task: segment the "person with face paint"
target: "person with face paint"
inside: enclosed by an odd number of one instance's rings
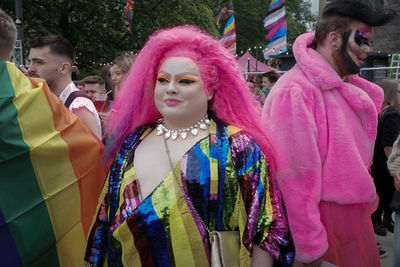
[[[195,27],[186,25],[158,31],[151,36],[137,57],[113,104],[107,131],[109,137],[106,148],[106,161],[111,163],[108,180],[105,185],[101,204],[88,240],[85,261],[88,266],[102,266],[107,258],[108,266],[210,266],[211,260],[210,240],[207,228],[211,231],[236,231],[239,235],[240,251],[236,254],[239,266],[272,266],[274,261],[283,266],[291,266],[294,260],[294,248],[287,222],[284,204],[272,170],[274,162],[269,143],[261,127],[260,116],[261,110],[248,87],[233,55],[216,40]]]
[[[292,48],[297,64],[280,78],[267,98],[263,108],[263,122],[276,153],[277,179],[282,191],[288,211],[289,224],[293,235],[296,251],[296,265],[321,266],[323,260],[338,266],[379,266],[379,256],[370,216],[377,206],[377,198],[373,180],[369,172],[377,129],[377,117],[382,105],[383,95],[382,90],[376,85],[357,76],[361,67],[372,49],[373,35],[373,27],[386,24],[396,16],[395,11],[374,7],[366,1],[354,0],[337,0],[327,3],[314,33],[306,33],[297,38]]]

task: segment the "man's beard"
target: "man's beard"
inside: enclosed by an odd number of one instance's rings
[[[360,71],[360,67],[353,60],[349,54],[347,50],[347,46],[349,38],[351,32],[346,32],[342,34],[342,41],[343,39],[342,45],[339,52],[340,57],[337,61],[340,70],[339,70],[342,74],[343,76],[353,74],[358,74]]]
[[[347,74],[358,74],[360,71],[361,67],[358,66],[353,60],[348,53],[347,49],[342,47],[341,53],[340,53],[342,58],[345,63],[347,70]]]

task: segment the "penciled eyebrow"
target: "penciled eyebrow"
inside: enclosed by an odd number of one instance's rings
[[[197,77],[199,75],[191,72],[181,72],[183,73],[178,73],[174,75],[177,77],[183,76],[190,75],[188,76],[193,76]],[[170,77],[173,76],[169,73],[165,71],[161,70],[159,72],[160,74],[158,75],[165,75]]]

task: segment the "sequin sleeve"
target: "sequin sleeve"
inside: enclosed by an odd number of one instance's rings
[[[89,235],[88,240],[85,256],[85,265],[92,266],[103,266],[106,247],[107,234],[108,230],[108,207],[107,203],[108,195],[107,193],[108,189],[108,178],[107,180],[100,198],[101,201],[98,208],[98,212],[95,218]]]
[[[94,220],[88,240],[85,256],[85,263],[90,266],[98,267],[103,265],[106,260],[110,262],[114,260],[112,253],[106,253],[106,251],[111,251],[111,245],[107,243],[110,232],[110,222],[113,222],[117,210],[119,205],[119,199],[121,184],[125,171],[128,160],[131,155],[144,131],[149,130],[147,127],[139,127],[125,139],[120,149],[117,154],[111,167],[100,198],[101,201],[98,208],[98,212]]]
[[[279,262],[281,266],[291,266],[294,259],[294,247],[292,238],[288,227],[287,218],[282,196],[274,176],[269,167],[268,161],[258,145],[250,136],[242,131],[230,135],[230,144],[233,162],[238,175],[243,205],[241,205],[239,218],[243,218],[245,227],[242,236],[242,242],[250,252],[253,244],[258,246],[266,251],[270,254]]]

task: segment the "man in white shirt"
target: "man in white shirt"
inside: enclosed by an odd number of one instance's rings
[[[98,114],[92,101],[77,88],[72,81],[71,75],[75,56],[75,52],[71,43],[66,39],[61,36],[41,36],[35,38],[30,41],[30,50],[29,57],[30,65],[28,71],[31,76],[45,79],[53,93],[58,96],[67,107],[72,112],[97,136],[101,139],[101,124]]]

